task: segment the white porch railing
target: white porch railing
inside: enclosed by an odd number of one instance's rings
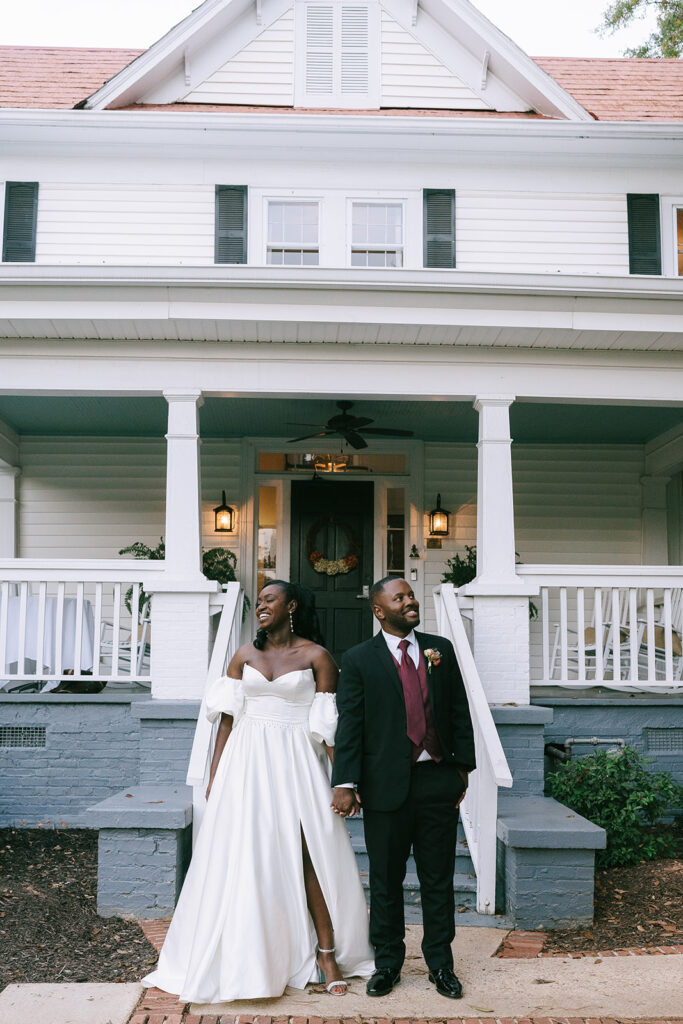
[[[511,788],[513,781],[467,637],[453,584],[442,584],[434,590],[437,625],[437,631],[452,642],[461,670],[467,693],[474,729],[477,769],[472,773],[467,794],[461,806],[461,816],[471,856],[477,876],[477,912],[484,914],[495,914],[498,787]]]
[[[143,593],[164,570],[164,563],[132,560],[61,560],[1,559],[0,564],[0,689],[9,690],[32,683],[48,690],[65,681],[97,681],[114,685],[150,685],[150,614]]]
[[[540,586],[539,620],[531,626],[531,685],[570,687],[600,686],[620,690],[651,692],[670,692],[683,688],[683,569],[679,567],[621,566],[617,567],[524,565],[518,567],[518,574]]]
[[[240,645],[240,641],[244,595],[239,583],[228,583],[224,593],[212,600],[212,606],[221,605],[220,616],[207,675],[207,686],[225,674],[230,661]],[[204,695],[200,707],[187,774],[186,783],[193,787],[193,839],[196,839],[206,803],[205,794],[218,724],[210,724],[206,716],[206,699]]]

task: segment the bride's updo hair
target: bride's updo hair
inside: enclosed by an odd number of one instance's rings
[[[314,593],[311,589],[301,584],[276,579],[267,581],[263,586],[278,586],[284,593],[286,602],[296,601],[297,605],[293,613],[293,632],[300,637],[310,640],[320,646],[324,646],[324,639],[321,633],[315,603]],[[264,650],[267,640],[267,631],[260,627],[253,642],[256,650]]]

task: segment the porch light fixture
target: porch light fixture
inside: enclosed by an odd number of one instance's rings
[[[235,510],[226,503],[226,493],[223,489],[222,496],[222,504],[214,508],[215,526],[214,525],[215,532],[223,532],[230,533],[234,532],[235,516]]]
[[[443,537],[448,535],[449,531],[449,511],[441,508],[441,495],[438,493],[436,508],[429,513],[430,525],[430,536]]]

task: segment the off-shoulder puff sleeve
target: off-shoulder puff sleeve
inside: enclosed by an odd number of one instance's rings
[[[213,723],[218,720],[223,713],[237,718],[241,712],[244,700],[241,680],[235,679],[224,675],[214,680],[206,690],[206,715],[209,721]]]
[[[327,692],[317,692],[314,697],[309,714],[309,727],[312,738],[317,742],[333,746],[335,738],[338,717],[335,694]]]

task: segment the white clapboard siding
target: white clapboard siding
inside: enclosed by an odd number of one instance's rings
[[[202,83],[192,88],[182,101],[190,103],[266,105],[292,105],[294,94],[294,12],[292,8]]]
[[[170,264],[214,264],[214,246],[215,190],[213,185],[197,185],[41,184],[38,222],[36,262],[54,264]]]
[[[587,194],[477,191],[457,190],[457,263],[460,270],[502,272],[547,272],[605,274],[629,274],[628,233],[626,196],[622,194]]]
[[[513,478],[515,509],[516,547],[522,562],[529,564],[639,564],[641,559],[641,495],[640,478],[644,472],[643,451],[640,446],[580,445],[513,445]],[[425,509],[433,508],[436,493],[441,493],[443,506],[451,512],[451,535],[443,541],[443,550],[426,550],[425,557],[426,628],[435,628],[430,591],[440,582],[445,561],[457,552],[464,556],[464,545],[476,545],[477,452],[475,445],[428,443],[425,447]],[[540,656],[533,628],[532,657]]]
[[[391,18],[386,12],[382,10],[381,31],[381,105],[387,107],[464,109],[490,109],[487,104],[416,39]]]
[[[164,532],[166,473],[166,441],[153,438],[56,438],[23,436],[21,444],[22,468],[19,497],[19,517],[20,557],[41,558],[115,558],[119,550],[139,539],[154,548]],[[239,505],[240,464],[240,441],[205,439],[201,445],[202,481],[203,543],[205,547],[224,546],[235,549],[236,534],[229,537],[214,533],[212,509],[221,502],[221,491],[225,489],[232,504]]]

